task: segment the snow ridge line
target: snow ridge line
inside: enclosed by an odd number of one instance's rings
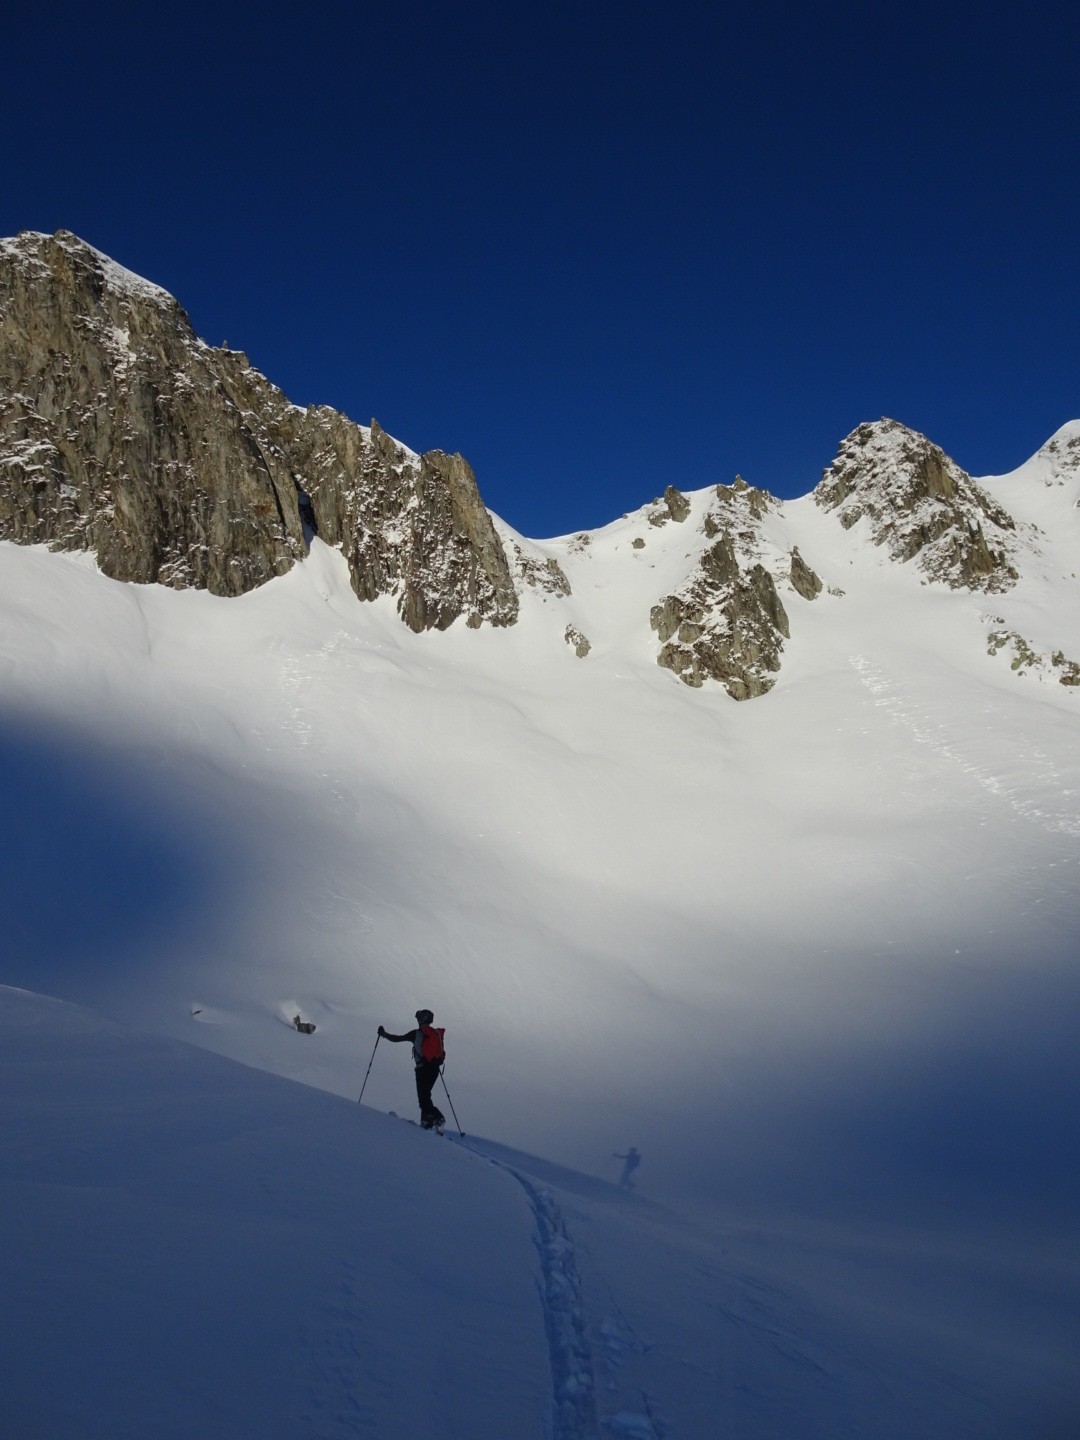
[[[574,1248],[560,1210],[549,1191],[541,1189],[513,1167],[473,1150],[474,1154],[511,1175],[524,1190],[536,1221],[536,1245],[541,1267],[541,1303],[543,1308],[553,1386],[553,1440],[600,1440],[592,1354],[586,1335],[586,1320]]]

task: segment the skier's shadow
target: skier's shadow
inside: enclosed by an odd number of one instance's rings
[[[642,1162],[642,1156],[635,1146],[630,1146],[626,1154],[614,1153],[613,1158],[623,1162],[623,1168],[618,1183],[619,1187],[632,1192],[635,1188],[634,1174]]]
[[[462,1143],[475,1152],[486,1156],[509,1169],[570,1194],[610,1203],[620,1197],[622,1203],[632,1206],[636,1213],[651,1213],[658,1218],[670,1214],[665,1205],[655,1200],[643,1198],[635,1192],[633,1186],[627,1186],[568,1168],[542,1157],[523,1152],[491,1140],[470,1134]]]

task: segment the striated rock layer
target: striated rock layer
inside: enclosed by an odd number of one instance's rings
[[[66,231],[52,236],[28,234],[0,243],[0,539],[95,551],[101,570],[115,579],[204,588],[226,597],[244,593],[287,571],[305,552],[312,531],[344,550],[357,596],[395,595],[402,618],[412,629],[445,628],[462,614],[470,625],[513,623],[519,603],[507,560],[468,464],[458,455],[413,455],[374,424],[368,429],[325,407],[296,408],[238,352],[211,348],[196,337],[181,306],[169,294],[131,274]]]

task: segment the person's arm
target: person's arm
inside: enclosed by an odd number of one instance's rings
[[[381,1024],[378,1028],[378,1034],[380,1038],[384,1038],[395,1043],[408,1041],[412,1043],[417,1033],[415,1029],[400,1035],[390,1034]]]

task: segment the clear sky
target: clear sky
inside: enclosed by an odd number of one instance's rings
[[[297,403],[328,402],[364,423],[372,417],[413,448],[459,450],[472,462],[488,505],[534,538],[599,525],[676,484],[688,489],[742,475],[784,496],[806,493],[854,425],[887,414],[926,432],[974,474],[1013,469],[1080,408],[1080,6],[1069,3],[675,3],[603,0],[483,3],[80,5],[13,6],[3,25],[1,234],[66,227],[178,296],[204,339],[241,349]]]

